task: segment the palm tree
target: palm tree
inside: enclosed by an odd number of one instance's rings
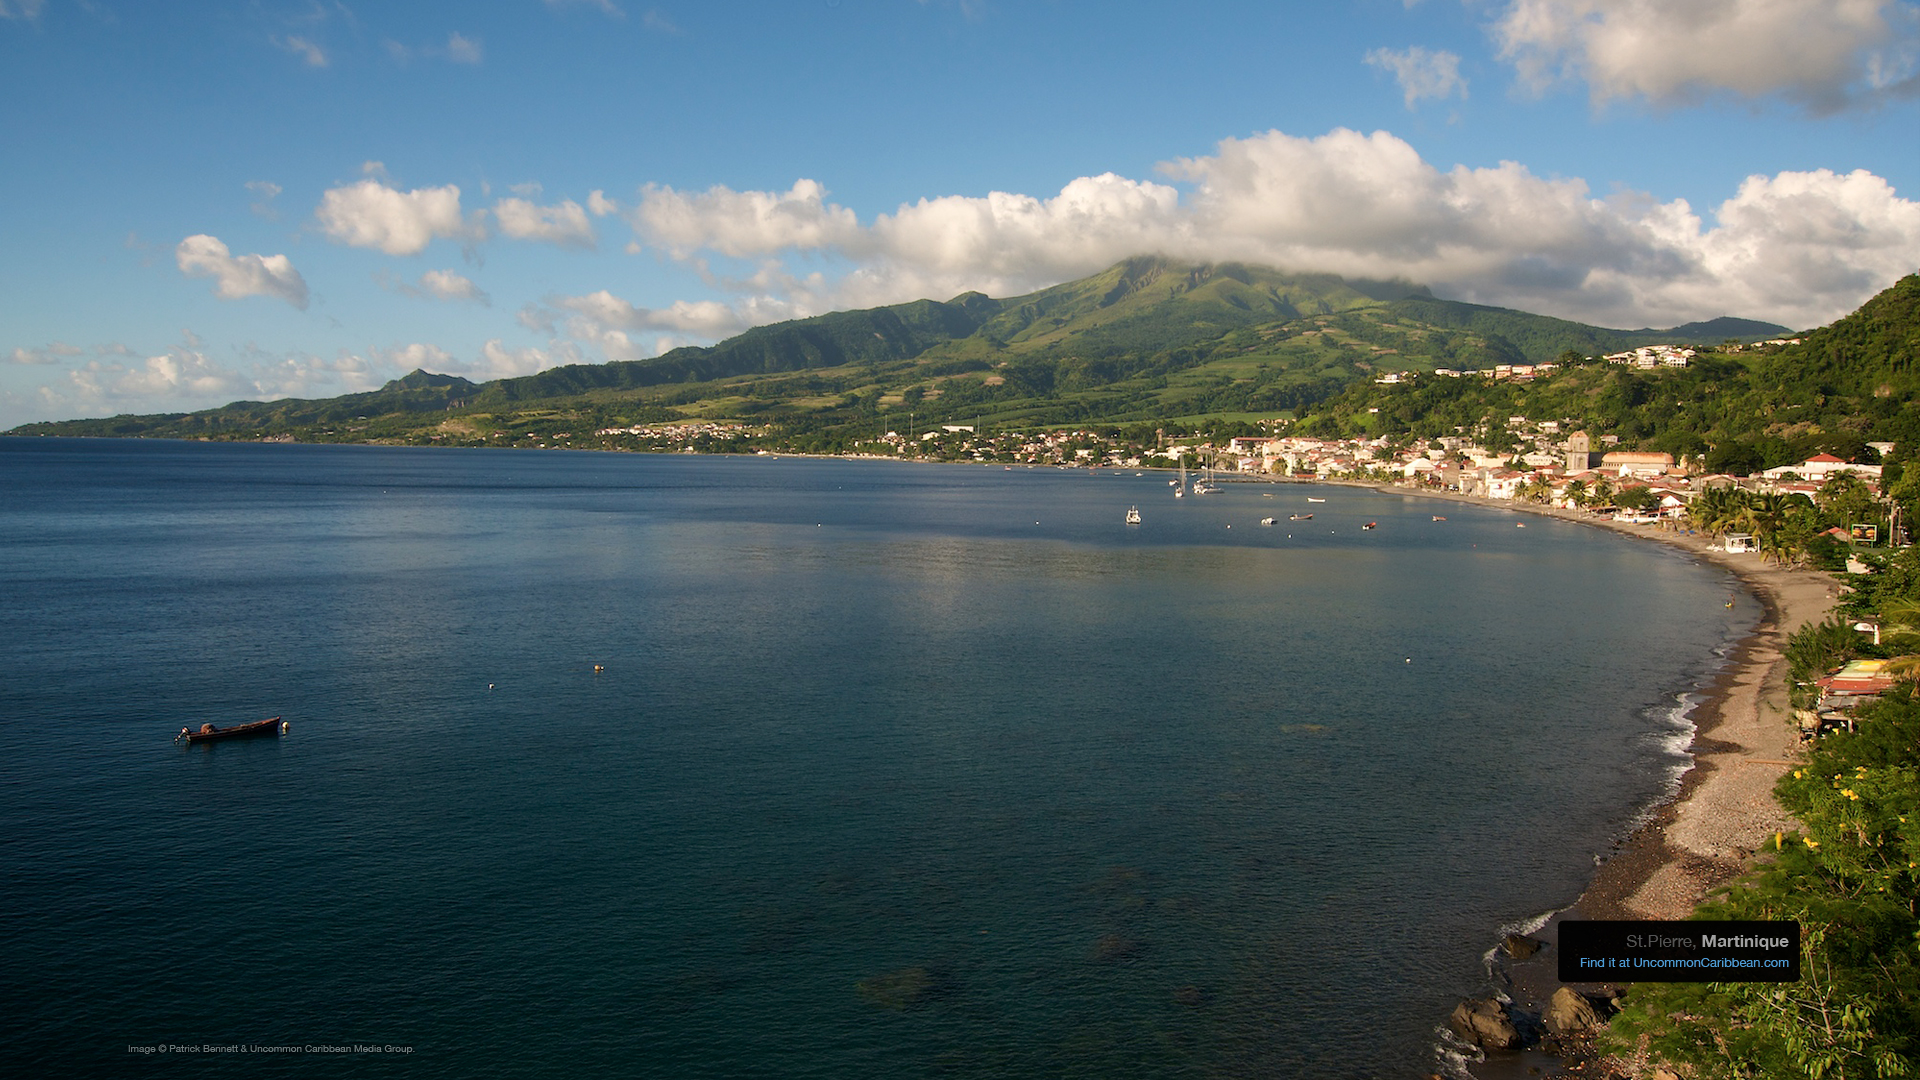
[[[1746,494],[1734,487],[1708,488],[1697,495],[1688,507],[1687,515],[1694,527],[1710,534],[1718,535],[1732,530],[1739,526],[1746,501]]]
[[[1587,505],[1588,491],[1585,481],[1576,479],[1569,482],[1566,488],[1566,497],[1568,502],[1575,507],[1583,508]]]

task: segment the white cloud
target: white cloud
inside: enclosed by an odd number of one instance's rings
[[[1519,163],[1440,170],[1390,133],[1338,130],[1310,139],[1274,132],[1221,142],[1213,155],[1168,162],[1162,171],[1180,186],[1106,175],[1076,179],[1050,199],[1008,193],[923,199],[862,225],[850,209],[826,202],[822,185],[803,179],[786,192],[644,190],[630,217],[640,238],[703,270],[710,284],[737,297],[727,307],[742,326],[840,308],[953,296],[970,288],[1005,297],[1098,270],[1130,254],[1157,253],[1193,260],[1238,260],[1295,270],[1412,279],[1453,298],[1532,310],[1612,326],[1669,325],[1728,313],[1807,327],[1835,319],[1920,264],[1920,206],[1871,173],[1792,172],[1750,179],[1705,222],[1686,202],[1630,192],[1597,199],[1582,179],[1541,178]],[[610,330],[665,329],[720,334],[728,327],[713,309],[653,309],[640,309],[598,293],[557,303],[548,325],[567,315],[579,341]],[[751,272],[731,279],[707,270],[708,255],[755,258]],[[790,270],[788,260],[844,259],[849,268],[833,277]]]
[[[388,349],[375,348],[371,350],[376,360],[389,368],[407,373],[417,369],[440,374],[452,373],[454,368],[461,366],[450,353],[435,344],[413,343]]]
[[[632,225],[648,242],[681,257],[703,248],[731,256],[752,256],[781,250],[835,247],[856,241],[860,234],[854,211],[825,202],[826,188],[813,180],[801,179],[788,192],[737,192],[720,185],[701,193],[685,193],[659,185],[646,185],[631,216]]]
[[[243,186],[255,195],[255,200],[250,206],[250,210],[257,215],[271,220],[279,216],[272,202],[283,190],[280,186],[268,181],[249,181]]]
[[[456,31],[450,33],[445,49],[445,55],[451,62],[479,65],[483,59],[483,47],[478,39],[466,37]]]
[[[476,301],[484,305],[490,302],[487,294],[478,288],[473,281],[452,270],[429,270],[422,274],[419,287],[430,295],[440,299]]]
[[[295,35],[290,35],[283,39],[275,38],[273,43],[285,51],[301,57],[310,68],[325,68],[329,66],[329,59],[324,50],[316,43],[306,38]]]
[[[607,198],[602,190],[596,189],[589,193],[587,205],[589,212],[596,216],[606,216],[619,213],[620,208],[616,201]]]
[[[385,384],[387,377],[374,363],[359,355],[343,352],[330,359],[304,353],[292,353],[278,356],[250,347],[244,354],[250,362],[246,377],[253,387],[251,395],[261,400],[277,400],[283,398],[322,398],[374,390]]]
[[[200,234],[183,239],[175,250],[176,263],[181,272],[191,277],[214,277],[215,294],[226,299],[238,299],[256,295],[276,297],[303,311],[308,306],[308,289],[304,280],[285,255],[231,255],[227,246],[212,235]]]
[[[45,6],[45,0],[10,0],[0,0],[0,18],[11,20],[23,20],[30,21],[37,20]]]
[[[1414,46],[1399,52],[1384,48],[1371,49],[1365,56],[1365,62],[1393,74],[1403,93],[1406,106],[1411,109],[1420,99],[1430,98],[1443,100],[1456,95],[1462,98],[1467,97],[1467,81],[1459,75],[1460,56],[1447,50],[1430,51],[1420,46]]]
[[[419,369],[436,373],[460,375],[478,381],[532,374],[556,365],[582,362],[582,357],[572,343],[556,342],[549,350],[533,347],[509,348],[499,339],[491,339],[484,344],[479,358],[471,362],[462,361],[438,345],[417,343],[372,351],[375,358],[387,369],[403,372]]]
[[[69,391],[76,402],[92,410],[130,408],[153,412],[175,403],[187,401],[225,403],[253,393],[256,389],[252,382],[236,372],[215,363],[203,352],[192,347],[178,346],[134,364],[97,360],[69,373]]]
[[[414,283],[399,281],[385,271],[377,272],[373,278],[381,287],[413,298],[476,302],[484,306],[490,306],[490,296],[470,279],[452,270],[428,270]]]
[[[385,378],[366,358],[344,352],[331,359],[304,353],[272,354],[251,347],[244,351],[240,365],[222,364],[205,353],[197,336],[187,332],[184,343],[143,359],[120,345],[94,350],[100,357],[68,373],[65,385],[40,387],[41,406],[57,414],[99,415],[122,412],[184,411],[215,407],[238,400],[276,400],[289,397],[327,397],[376,389]]]
[[[571,312],[603,327],[626,331],[639,330],[669,330],[710,338],[736,332],[750,325],[729,305],[716,301],[677,301],[667,308],[657,309],[640,308],[604,290],[582,296],[559,298],[551,302],[559,308]]]
[[[543,241],[565,246],[594,248],[596,239],[585,210],[576,202],[567,199],[556,205],[543,207],[521,198],[506,198],[495,202],[493,213],[502,234],[515,239]]]
[[[31,349],[16,347],[3,360],[8,364],[41,366],[65,363],[69,358],[85,354],[83,349],[61,342],[55,342],[41,348]]]
[[[650,9],[643,15],[642,24],[648,30],[675,36],[680,36],[684,32],[670,17],[657,9]]]
[[[1723,92],[1750,99],[1778,94],[1818,114],[1917,90],[1914,49],[1920,38],[1915,6],[1898,0],[1510,0],[1491,28],[1503,58],[1514,63],[1523,85],[1539,93],[1564,80],[1584,80],[1594,101],[1641,98],[1657,105],[1687,104]]]
[[[459,187],[452,185],[401,192],[374,178],[326,191],[315,215],[329,239],[357,247],[374,248],[391,255],[419,254],[435,238],[477,239],[484,235],[477,225],[469,226],[461,216]],[[385,173],[378,162],[368,162],[364,171]]]
[[[511,349],[502,345],[500,339],[490,339],[483,346],[480,362],[472,366],[471,371],[484,379],[529,375],[561,363],[575,362],[571,356],[558,360],[552,359],[548,351],[533,347]]]

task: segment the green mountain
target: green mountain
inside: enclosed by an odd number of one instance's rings
[[[1324,401],[1382,371],[1472,368],[1626,349],[1653,340],[1699,342],[1785,333],[1770,324],[1725,319],[1668,331],[1616,331],[1514,311],[1439,300],[1418,284],[1290,273],[1239,264],[1192,264],[1138,256],[1090,277],[1009,299],[973,294],[814,317],[754,328],[713,346],[680,348],[653,359],[571,366],[485,383],[416,371],[375,391],[329,399],[244,402],[194,413],[27,425],[18,433],[376,441],[490,442],[643,423],[727,419],[821,435],[882,430],[895,413],[930,422],[978,422],[1003,428],[1096,422],[1118,424],[1285,412]]]

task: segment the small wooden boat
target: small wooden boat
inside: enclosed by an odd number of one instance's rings
[[[210,723],[204,723],[198,731],[184,727],[174,741],[188,744],[254,736],[284,734],[289,726],[278,716],[264,720],[221,729]]]
[[[1363,530],[1371,530],[1377,528],[1377,522],[1369,521],[1362,526]]]
[[[1299,521],[1302,520],[1311,520],[1315,516],[1311,513],[1303,514],[1297,514],[1297,513],[1290,516],[1289,520]]]
[[[1447,520],[1446,516],[1438,515],[1432,515],[1432,521],[1437,522],[1443,522]]]

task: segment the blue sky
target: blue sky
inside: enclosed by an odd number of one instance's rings
[[[638,358],[778,319],[973,290],[1007,296],[1084,275],[1139,251],[1422,281],[1441,295],[1622,327],[1663,326],[1730,313],[1804,328],[1837,318],[1920,264],[1920,7],[1892,0],[1368,0],[1336,5],[855,0],[701,5],[608,0],[382,5],[314,1],[144,4],[99,0],[0,0],[0,144],[8,148],[0,175],[0,429],[31,420],[198,409],[240,399],[326,396],[372,388],[417,366],[485,379],[566,363]]]

